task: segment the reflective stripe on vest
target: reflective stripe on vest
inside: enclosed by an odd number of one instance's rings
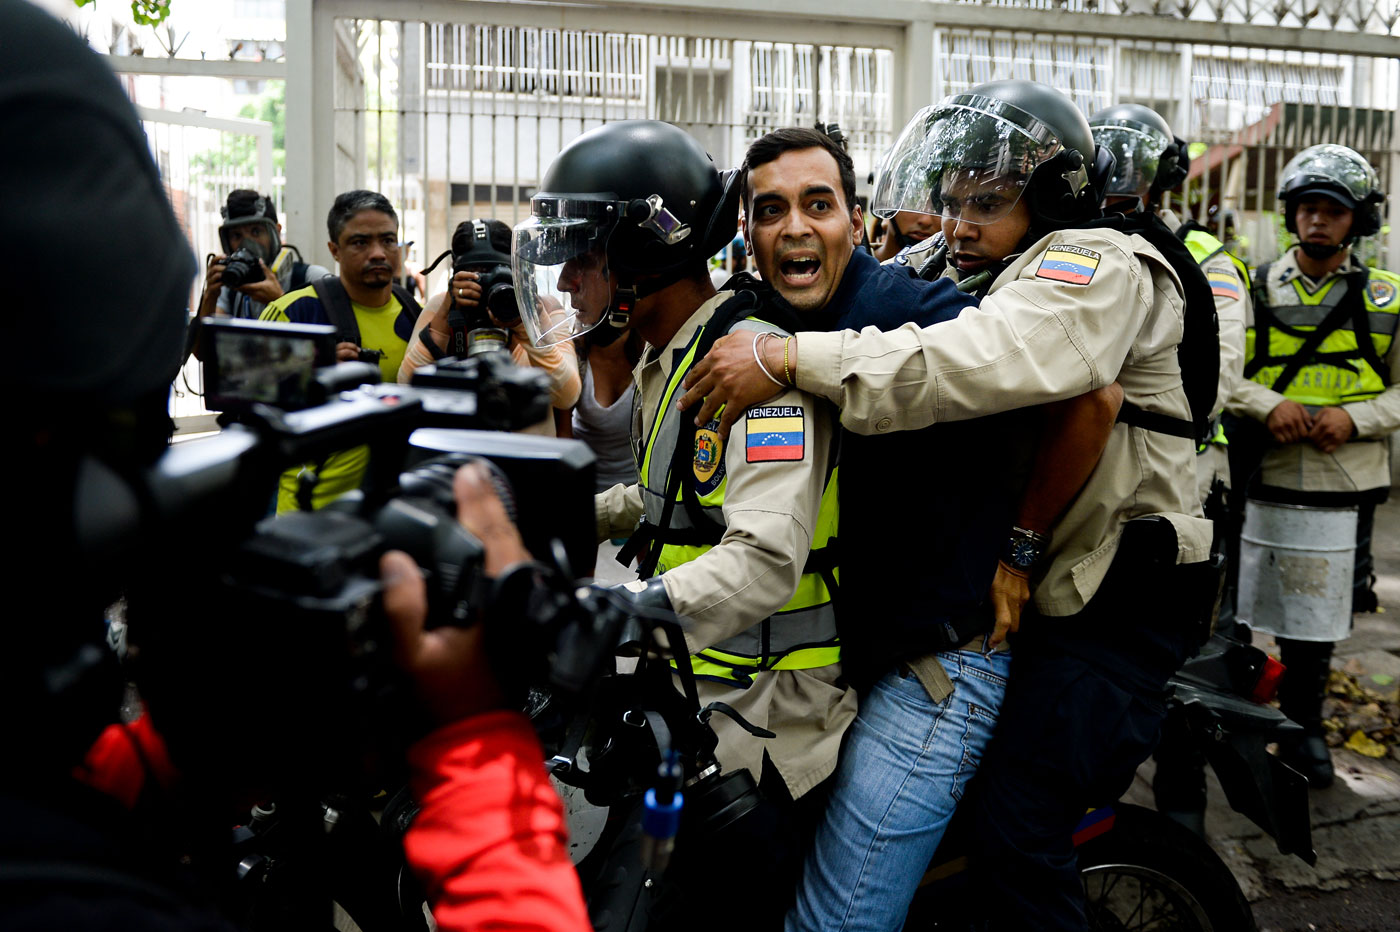
[[[1386,388],[1385,382],[1359,351],[1353,320],[1348,318],[1324,338],[1314,354],[1315,360],[1303,366],[1282,393],[1291,400],[1311,406],[1333,406],[1375,398]],[[1269,326],[1265,354],[1265,364],[1250,376],[1251,380],[1272,388],[1290,358],[1299,350],[1307,338],[1344,297],[1351,283],[1344,275],[1329,279],[1316,293],[1309,294],[1298,277],[1282,286],[1287,302],[1267,308],[1278,326]],[[1400,317],[1400,301],[1393,296],[1400,278],[1372,270],[1363,297],[1375,355],[1384,359],[1394,337]],[[1245,360],[1254,360],[1258,349],[1256,327],[1246,328]],[[1389,299],[1380,307],[1373,300],[1371,280],[1380,279],[1389,289]],[[1268,289],[1268,265],[1258,270],[1261,283]]]
[[[748,686],[752,671],[808,669],[830,665],[840,660],[834,610],[829,589],[820,571],[804,572],[791,599],[771,617],[691,656],[695,674]],[[665,505],[665,491],[672,458],[684,419],[674,404],[684,377],[694,363],[695,348],[704,330],[703,325],[690,341],[665,388],[642,453],[639,477],[645,516],[662,516]],[[824,489],[811,548],[813,555],[819,554],[837,534],[838,496],[837,471],[833,468]],[[661,544],[658,574],[697,559],[712,548],[709,544]],[[704,518],[724,529],[723,506],[727,477],[721,476],[712,488],[695,489]],[[677,505],[671,509],[670,531],[694,528],[689,511],[679,504],[684,492],[677,490]],[[781,332],[765,322],[750,319],[737,323],[733,329]],[[696,477],[688,474],[682,482],[700,483]],[[724,454],[720,450],[718,468],[722,468]],[[834,578],[839,581],[839,570],[833,570]]]
[[[1226,251],[1225,245],[1213,235],[1197,230],[1192,230],[1187,233],[1184,242],[1196,262],[1201,265],[1218,254],[1224,253],[1234,266],[1246,291],[1251,287],[1251,278],[1247,267],[1244,262],[1233,254]]]

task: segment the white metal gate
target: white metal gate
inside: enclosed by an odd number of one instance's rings
[[[171,207],[198,259],[200,272],[191,286],[189,308],[198,306],[204,278],[204,258],[222,252],[217,230],[222,220],[220,212],[230,191],[245,187],[272,194],[280,209],[284,182],[273,175],[272,124],[255,120],[215,118],[197,112],[159,110],[145,107],[137,108]],[[212,426],[203,402],[202,370],[192,357],[174,383],[170,410],[179,430]]]

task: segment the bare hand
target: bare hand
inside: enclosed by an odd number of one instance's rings
[[[489,664],[483,642],[483,629],[479,624],[467,628],[447,627],[424,631],[428,610],[426,587],[420,570],[408,555],[400,551],[390,551],[381,558],[380,565],[384,607],[391,631],[395,664],[413,680],[417,694],[437,724],[445,724],[499,707],[504,700]]]
[[[1342,407],[1324,407],[1314,416],[1312,427],[1307,437],[1322,453],[1331,453],[1352,438],[1355,431],[1355,425],[1350,415]]]
[[[257,301],[268,304],[283,296],[284,292],[279,281],[266,264],[260,259],[259,264],[264,273],[264,278],[256,282],[251,282],[236,289],[238,291]]]
[[[759,368],[754,358],[754,343],[758,335],[742,330],[718,339],[706,356],[692,368],[683,383],[688,390],[677,405],[681,411],[703,401],[696,425],[706,424],[723,405],[719,426],[720,435],[727,438],[732,425],[751,406],[766,400],[781,391]],[[768,339],[759,345],[772,372],[772,354],[776,346],[778,372],[782,370],[782,340]],[[789,362],[796,362],[794,352]]]
[[[336,357],[337,361],[354,361],[358,360],[360,352],[360,347],[354,343],[346,341],[337,343],[336,348]]]
[[[419,697],[440,725],[499,707],[504,700],[484,650],[482,627],[424,629],[427,613],[427,593],[421,573],[410,557],[397,550],[383,555],[380,564],[384,593],[384,608],[392,631],[395,663],[414,679]],[[485,568],[488,576],[496,576],[511,565],[531,559],[515,527],[510,521],[483,464],[475,463],[462,467],[453,479],[459,522],[483,543],[486,553]]]
[[[201,300],[200,316],[205,316],[216,311],[217,301],[222,289],[222,275],[225,269],[226,256],[215,256],[206,268],[206,281]]]
[[[994,648],[1002,643],[1008,635],[1018,631],[1022,609],[1030,597],[1028,577],[1013,570],[1004,563],[999,561],[990,592],[990,597],[995,615],[995,626],[988,645]]]
[[[471,463],[458,470],[454,478],[453,489],[458,508],[458,521],[470,532],[481,541],[486,551],[485,571],[488,576],[495,577],[511,566],[532,559],[517,529],[508,516],[491,480],[488,468],[483,463]]]
[[[1269,414],[1265,423],[1267,428],[1279,443],[1294,443],[1307,438],[1313,427],[1313,420],[1302,404],[1289,400],[1285,400],[1277,405]]]
[[[482,291],[479,281],[479,276],[477,272],[462,271],[454,273],[449,286],[451,297],[458,305],[464,308],[470,308],[478,306],[482,298]]]

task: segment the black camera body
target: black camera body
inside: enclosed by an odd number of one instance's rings
[[[580,442],[502,432],[540,421],[549,408],[548,378],[497,353],[426,368],[419,385],[378,384],[378,368],[358,361],[316,366],[333,355],[333,328],[219,319],[206,327],[205,385],[240,420],[213,437],[176,444],[134,482],[137,490],[125,511],[116,512],[114,498],[94,499],[80,526],[104,529],[102,553],[141,554],[128,593],[133,627],[147,669],[160,672],[141,688],[164,717],[157,726],[181,736],[173,743],[223,754],[205,735],[256,731],[258,751],[239,760],[244,785],[283,784],[290,778],[338,788],[383,772],[364,760],[393,761],[414,731],[407,692],[391,662],[378,562],[385,550],[404,550],[417,562],[428,584],[430,625],[497,625],[486,637],[493,667],[512,690],[522,691],[526,676],[546,676],[572,610],[548,601],[485,610],[503,597],[482,579],[482,546],[458,524],[451,480],[460,465],[474,458],[487,459],[528,549],[558,569],[538,569],[571,595],[574,575],[591,573],[594,558],[593,453]],[[321,509],[265,518],[269,495],[284,470],[360,446],[369,447],[369,464],[362,487]],[[237,772],[221,758],[208,772]]]
[[[244,245],[225,258],[221,284],[234,289],[264,280],[266,276],[258,255]]]
[[[452,329],[465,331],[465,347],[454,347],[456,355],[474,355],[496,349],[505,349],[508,334],[495,325],[490,315],[502,324],[512,327],[519,319],[519,310],[516,301],[516,293],[509,255],[498,251],[490,239],[489,230],[483,221],[475,220],[469,225],[463,222],[454,235],[451,249],[453,273],[468,271],[477,274],[483,297],[477,307],[460,309],[464,319],[460,327],[455,323]]]

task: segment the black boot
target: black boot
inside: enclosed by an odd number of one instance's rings
[[[1287,669],[1278,692],[1282,712],[1305,729],[1303,736],[1280,742],[1279,756],[1282,761],[1300,772],[1313,789],[1323,789],[1333,785],[1334,773],[1330,752],[1323,737],[1321,706],[1327,683],[1333,646],[1333,642],[1310,642],[1279,638],[1281,659]]]

